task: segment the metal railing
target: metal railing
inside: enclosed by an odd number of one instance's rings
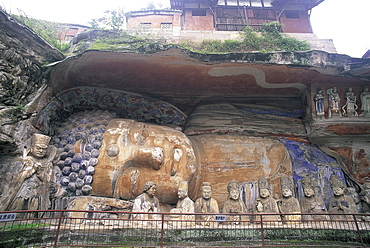
[[[22,211],[0,212],[0,247],[188,247],[192,246],[205,247],[222,247],[226,246],[239,247],[370,247],[370,215],[364,214],[330,215],[331,219],[319,218],[315,220],[300,220],[300,218],[288,221],[280,220],[280,215],[274,214],[207,214],[201,221],[202,214],[160,213],[141,213],[106,211],[85,211],[50,210],[46,211]],[[305,219],[306,214],[289,214],[296,217],[300,216]],[[290,215],[284,213],[285,217]]]

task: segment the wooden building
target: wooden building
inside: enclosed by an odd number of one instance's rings
[[[282,31],[288,33],[312,33],[312,30],[309,18],[309,12],[313,8],[325,0],[170,0],[172,9],[182,11],[182,30],[207,30],[230,31],[237,31],[241,30],[246,26],[257,28],[264,23],[277,21],[283,24]]]

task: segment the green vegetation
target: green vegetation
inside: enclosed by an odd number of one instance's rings
[[[171,9],[169,8],[163,8],[163,5],[160,3],[155,3],[152,1],[147,3],[149,4],[145,7],[140,9],[143,11],[149,10],[164,9]]]
[[[194,51],[213,53],[247,52],[256,51],[266,52],[267,51],[302,51],[311,49],[306,41],[300,41],[296,39],[280,33],[281,24],[275,22],[264,24],[262,28],[258,32],[247,26],[240,34],[241,36],[241,40],[227,40],[223,41],[217,40],[205,40],[200,43],[189,41],[182,42],[180,45],[185,48]],[[131,50],[136,50],[144,52],[155,52],[166,46],[162,40],[153,38],[140,38],[126,34],[123,32],[111,32],[106,30],[104,35],[102,30],[88,49],[108,51]]]
[[[12,15],[13,18],[19,21],[24,24],[31,29],[49,43],[56,48],[62,52],[66,50],[70,47],[70,44],[64,41],[64,36],[69,28],[66,24],[64,24],[53,22],[46,21],[33,18],[29,17],[24,13],[18,15]]]
[[[49,226],[52,224],[47,223],[41,224],[34,223],[30,224],[16,224],[9,226],[5,227],[5,230],[9,229],[13,231],[29,229],[32,229],[45,226]]]
[[[311,49],[308,42],[295,39],[284,34],[280,33],[281,24],[277,22],[265,23],[259,30],[255,30],[247,26],[240,34],[240,40],[205,40],[200,43],[189,41],[183,42],[179,45],[189,50],[209,53],[227,53],[259,51],[261,52],[276,51],[302,51]],[[81,51],[75,49],[74,53],[90,49],[97,50],[111,51],[128,50],[144,50],[144,52],[153,52],[164,47],[165,43],[159,39],[147,38],[140,38],[126,34],[122,30],[127,17],[130,13],[125,13],[123,9],[118,9],[114,10],[107,10],[102,18],[94,19],[90,22],[91,26],[91,30],[98,29],[116,34],[113,36],[107,33],[102,33],[94,37],[87,37],[86,42],[82,38],[78,42],[85,43],[79,45]],[[53,46],[62,52],[67,53],[68,48],[70,48],[70,44],[64,41],[64,37],[69,28],[68,24],[63,24],[35,19],[24,14],[12,16],[33,30]],[[149,3],[147,9],[153,9],[156,7],[153,3]],[[87,41],[88,39],[95,41],[91,43]]]
[[[361,246],[359,238],[359,234],[356,230],[344,229],[323,229],[278,227],[261,229],[257,227],[240,228],[243,226],[236,228],[232,227],[226,228],[212,228],[200,229],[196,228],[186,229],[166,229],[163,238],[163,246],[180,246],[184,247],[201,246],[239,246],[250,246],[261,247],[262,233],[265,245],[269,247],[286,247],[290,246],[301,247],[311,246],[320,247],[324,246],[329,247],[346,247],[350,246],[357,247]],[[60,229],[58,244],[60,246],[68,246],[72,244],[82,244],[87,247],[90,246],[130,247],[135,246],[160,246],[162,232],[160,228],[119,228],[107,229],[107,232],[103,232],[98,228],[91,227],[83,231],[83,229],[79,232],[71,232],[67,225]],[[35,224],[15,225],[6,228],[0,236],[0,247],[19,247],[23,244],[39,244],[40,246],[49,240],[54,240],[55,234],[55,228],[50,229],[41,227],[49,224]],[[370,232],[363,230],[361,232],[363,242],[366,245],[370,244]]]
[[[106,14],[102,17],[97,19],[93,19],[90,23],[92,29],[110,29],[117,32],[122,31],[124,24],[126,20],[126,14],[124,10],[125,9],[116,9],[114,10],[107,10],[103,13]]]
[[[247,26],[244,30],[240,32],[241,41],[233,40],[227,40],[223,41],[217,40],[205,40],[199,44],[187,41],[182,43],[181,45],[186,48],[203,52],[224,53],[231,52],[270,51],[300,51],[309,50],[310,48],[309,44],[305,41],[300,41],[292,37],[290,37],[279,32],[281,25],[277,22],[273,22],[269,23],[265,23],[258,31],[254,31],[251,27]]]

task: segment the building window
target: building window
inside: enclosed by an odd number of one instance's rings
[[[161,23],[161,29],[166,30],[171,30],[172,28],[172,23]]]
[[[300,17],[299,12],[297,11],[286,11],[286,18],[293,19],[299,19]]]
[[[143,29],[151,29],[151,23],[140,23],[140,28]]]
[[[268,12],[267,10],[259,9],[254,9],[253,12],[254,17],[258,19],[267,19],[268,17]]]
[[[206,16],[206,9],[193,9],[192,12],[192,16]]]

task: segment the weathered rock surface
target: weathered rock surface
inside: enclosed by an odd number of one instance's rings
[[[123,218],[127,218],[130,216],[126,216],[120,213],[114,213],[118,211],[127,212],[132,210],[133,203],[129,201],[120,200],[112,198],[99,197],[89,196],[81,196],[79,197],[75,197],[69,198],[68,204],[66,208],[70,210],[83,210],[106,211],[109,213],[99,212],[92,213],[92,216],[86,216],[85,212],[72,212],[74,211],[68,213],[68,217],[77,218],[75,224],[79,224],[83,223],[82,220],[78,220],[78,218],[93,218],[97,219],[110,218],[116,218],[118,219]],[[95,224],[104,225],[110,223],[103,220]]]
[[[0,150],[10,151],[16,149],[16,144],[15,140],[23,140],[23,138],[13,136],[17,133],[16,128],[22,117],[27,118],[34,112],[36,106],[31,106],[38,91],[46,82],[46,78],[43,74],[42,65],[48,62],[53,62],[64,59],[64,55],[48,44],[39,36],[30,29],[14,20],[0,10],[0,108]]]

